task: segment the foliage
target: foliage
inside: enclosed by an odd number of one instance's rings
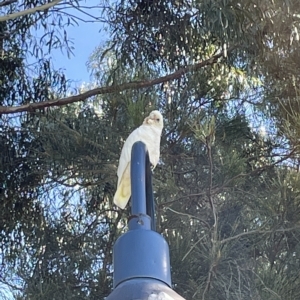
[[[103,6],[111,36],[106,48],[95,49],[89,64],[96,85],[113,87],[110,92],[83,102],[0,117],[0,143],[1,147],[0,172],[0,235],[1,283],[12,289],[15,299],[105,299],[112,287],[112,247],[117,237],[125,231],[129,209],[122,211],[113,206],[112,200],[115,189],[117,161],[124,140],[130,132],[140,124],[147,113],[154,108],[160,109],[166,119],[161,148],[161,162],[154,171],[154,186],[157,209],[157,229],[167,240],[170,246],[173,283],[176,290],[187,299],[299,299],[299,196],[300,190],[298,150],[299,122],[297,79],[298,16],[300,8],[296,1],[199,1],[118,1],[115,7],[109,3]],[[68,24],[74,24],[75,18],[65,19],[70,3],[64,2],[65,7],[55,6],[46,11],[29,14],[0,23],[0,38],[4,35],[0,69],[0,105],[9,106],[59,99],[70,92],[68,82],[61,71],[52,70],[51,55],[56,47],[71,50],[65,31]],[[158,85],[120,91],[118,84],[152,79],[207,59],[206,65]],[[46,3],[13,1],[1,9],[1,14],[7,15]],[[32,33],[36,28],[45,34],[37,41]],[[27,58],[31,55],[35,61],[33,72]],[[83,3],[74,1],[73,8],[83,9]],[[217,60],[208,61],[214,54],[221,54]]]

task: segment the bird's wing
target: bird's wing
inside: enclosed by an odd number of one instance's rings
[[[114,203],[121,208],[124,209],[131,195],[131,179],[130,170],[131,152],[133,144],[138,141],[141,141],[146,144],[149,154],[151,163],[155,166],[157,164],[159,157],[160,131],[153,130],[152,126],[146,125],[142,125],[131,133],[125,142],[121,152],[117,173],[118,177],[118,181],[117,190],[114,197]]]
[[[124,144],[121,152],[118,169],[117,171],[118,179],[118,186],[125,170],[128,164],[131,160],[131,153],[132,147],[135,142],[140,141],[144,142],[146,145],[149,144],[149,140],[152,137],[148,135],[152,133],[151,132],[150,126],[146,125],[142,125],[136,129],[129,135]]]
[[[114,196],[114,203],[119,207],[123,209],[125,208],[128,202],[131,195],[131,189],[130,170],[130,164],[128,163],[122,175],[119,179],[117,190]]]

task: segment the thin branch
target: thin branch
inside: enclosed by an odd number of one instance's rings
[[[205,235],[202,237],[195,243],[194,244],[188,251],[184,256],[182,259],[183,262],[185,259],[196,246],[207,236]]]
[[[1,278],[0,277],[0,281],[2,285],[6,285],[10,288],[14,290],[23,291],[23,288],[10,283]]]
[[[6,0],[8,1],[4,1],[0,2],[0,7],[2,7],[13,3],[19,1],[17,0]]]
[[[215,133],[211,131],[207,137],[206,138],[206,142],[207,154],[209,162],[209,186],[207,195],[212,211],[214,219],[213,231],[211,237],[212,248],[211,249],[211,255],[213,260],[212,262],[209,270],[205,288],[202,295],[202,300],[205,300],[205,296],[206,294],[210,289],[210,288],[212,281],[213,270],[217,264],[218,258],[217,259],[218,255],[217,253],[218,251],[217,247],[218,237],[218,232],[217,215],[216,210],[212,196],[213,184],[213,169],[212,146],[212,142]]]
[[[217,218],[215,206],[212,198],[213,192],[212,194],[213,188],[213,164],[212,157],[211,146],[210,141],[207,141],[207,145],[206,145],[208,153],[209,163],[209,184],[207,196],[211,207],[212,209],[214,220],[214,226],[212,227],[216,227],[217,225]]]
[[[257,277],[264,286],[266,291],[267,291],[273,295],[274,295],[279,299],[281,300],[282,298],[274,291],[266,286],[266,285],[260,276],[252,270],[251,270],[253,274]]]
[[[47,3],[43,5],[32,8],[18,12],[10,14],[5,16],[1,16],[0,18],[0,22],[3,22],[9,20],[14,19],[18,17],[34,13],[39,11],[43,11],[48,9],[56,5],[63,0],[54,0],[54,1]]]
[[[254,230],[246,232],[243,232],[232,237],[227,238],[220,241],[221,244],[224,244],[230,241],[234,240],[243,236],[245,236],[255,234],[265,234],[277,232],[287,232],[291,231],[298,230],[300,229],[300,226],[295,226],[295,227],[283,229],[285,228],[283,228],[275,230]]]
[[[157,85],[165,82],[170,81],[181,78],[184,74],[192,72],[197,70],[203,67],[211,65],[217,62],[219,58],[223,57],[223,52],[215,55],[210,58],[199,63],[193,65],[189,65],[178,70],[168,75],[157,78],[151,80],[137,81],[130,82],[119,85],[113,85],[105,87],[97,88],[88,91],[81,94],[76,95],[72,96],[43,102],[31,103],[26,104],[12,107],[4,106],[0,106],[0,114],[9,114],[28,111],[30,112],[39,109],[43,109],[49,107],[57,106],[61,106],[72,103],[83,101],[91,97],[102,94],[108,94],[133,89],[140,89]],[[233,51],[237,47],[233,47],[228,50],[228,53]]]
[[[58,9],[54,10],[55,12],[58,11],[62,14],[64,14],[64,15],[74,19],[75,21],[75,19],[85,23],[92,23],[103,22],[104,24],[105,20],[104,18],[100,19],[101,18],[95,18],[95,20],[86,20],[77,16]]]
[[[193,215],[186,213],[180,212],[170,208],[171,207],[166,207],[165,210],[169,210],[176,214],[186,216],[192,219],[199,220],[197,221],[204,223],[208,229],[209,228],[210,228],[209,224],[205,221]]]

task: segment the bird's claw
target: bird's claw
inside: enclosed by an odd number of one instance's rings
[[[152,164],[150,164],[150,169],[153,174],[154,169],[154,165]]]

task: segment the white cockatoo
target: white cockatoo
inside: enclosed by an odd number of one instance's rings
[[[144,119],[143,124],[132,132],[128,137],[124,144],[122,149],[117,172],[118,178],[117,190],[114,197],[114,203],[120,208],[124,209],[129,200],[131,193],[130,163],[131,159],[131,152],[133,144],[138,141],[142,141],[146,146],[149,154],[149,159],[154,169],[159,160],[160,152],[160,145],[161,135],[163,127],[163,118],[160,112],[155,110],[150,113],[150,115]]]

